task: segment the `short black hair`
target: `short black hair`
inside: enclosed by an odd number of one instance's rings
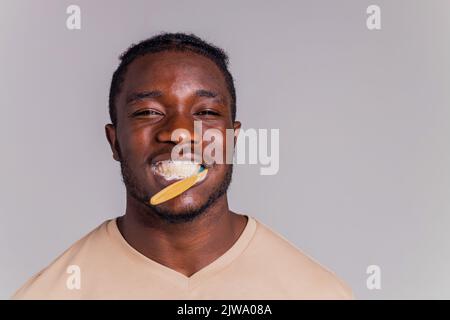
[[[110,88],[109,99],[109,112],[112,124],[116,127],[117,121],[117,112],[115,104],[115,100],[120,91],[128,65],[133,62],[136,58],[152,53],[167,51],[190,51],[204,56],[212,60],[219,68],[223,73],[229,93],[231,97],[231,111],[232,121],[235,122],[236,112],[236,95],[233,78],[228,69],[228,57],[224,50],[199,38],[199,37],[193,34],[177,33],[162,33],[133,45],[126,50],[119,58],[121,62],[113,74]]]

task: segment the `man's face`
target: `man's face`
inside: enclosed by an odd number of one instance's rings
[[[174,141],[172,134],[175,129],[183,129],[190,134],[190,140],[191,150],[193,154],[195,144],[200,144],[203,151],[209,142],[200,140],[201,136],[194,137],[194,121],[202,121],[202,137],[204,131],[211,128],[219,130],[222,134],[224,143],[220,146],[225,156],[226,129],[234,129],[236,139],[241,123],[232,121],[231,112],[231,98],[222,72],[210,59],[194,53],[166,51],[146,55],[135,60],[128,66],[120,92],[116,98],[117,126],[107,125],[106,131],[115,159],[121,162],[123,180],[130,195],[140,202],[152,207],[158,215],[173,221],[192,218],[200,213],[213,202],[225,194],[231,179],[232,164],[216,163],[208,168],[208,173],[205,179],[180,195],[159,205],[151,206],[148,199],[172,182],[155,173],[155,166],[171,159],[171,151],[179,141]]]

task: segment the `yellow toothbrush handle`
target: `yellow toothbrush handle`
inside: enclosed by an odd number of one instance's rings
[[[150,202],[151,205],[157,205],[164,202],[169,200],[179,195],[190,188],[198,181],[204,177],[207,173],[208,169],[204,169],[203,171],[197,174],[172,184],[163,189],[153,196],[151,197]]]

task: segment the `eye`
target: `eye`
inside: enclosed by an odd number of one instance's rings
[[[155,110],[151,109],[147,109],[143,110],[140,110],[133,113],[132,116],[162,116],[163,114]]]
[[[209,110],[210,109],[206,110],[203,110],[196,113],[196,115],[216,115],[214,116],[220,115],[219,113],[213,110]]]

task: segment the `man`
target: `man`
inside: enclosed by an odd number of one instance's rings
[[[241,125],[236,119],[236,95],[232,77],[227,67],[228,58],[222,50],[194,36],[176,33],[159,35],[131,47],[121,57],[121,62],[112,79],[109,102],[111,122],[105,128],[114,159],[120,162],[123,179],[126,189],[126,211],[123,216],[107,221],[77,242],[46,268],[31,279],[13,296],[17,299],[294,299],[352,299],[351,291],[332,273],[319,265],[279,235],[249,215],[238,214],[229,210],[226,193],[232,177],[232,164],[224,162],[198,163],[191,158],[184,162],[173,160],[173,150],[180,140],[187,141],[192,149],[199,145],[203,151],[207,144],[194,135],[194,121],[201,121],[203,130],[214,129],[224,135],[227,129],[233,130],[235,144]],[[168,179],[175,173],[180,175],[189,171],[183,178],[190,176],[202,165],[208,170],[205,178],[175,197],[156,205],[149,203],[150,198],[179,179]],[[174,138],[173,131],[183,129],[181,136]]]

